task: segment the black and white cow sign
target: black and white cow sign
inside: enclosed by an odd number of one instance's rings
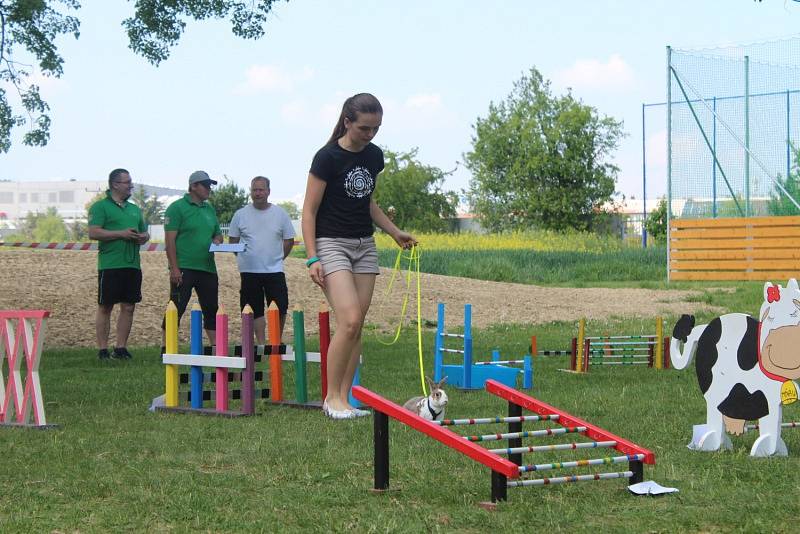
[[[698,382],[707,404],[707,424],[696,427],[689,449],[709,451],[732,447],[725,430],[737,436],[744,432],[746,421],[758,421],[759,436],[751,448],[751,456],[787,455],[787,447],[781,438],[782,406],[797,399],[797,385],[793,380],[800,378],[800,289],[795,279],[790,279],[786,287],[766,283],[764,287],[764,299],[758,319],[739,313],[726,314],[714,319],[707,324],[695,326],[693,316],[683,315],[675,325],[670,346],[670,355],[675,369],[687,368],[696,352],[695,363]]]

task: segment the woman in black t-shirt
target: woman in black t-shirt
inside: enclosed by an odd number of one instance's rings
[[[393,238],[400,247],[409,248],[416,244],[414,237],[396,227],[372,198],[377,176],[384,168],[383,152],[371,142],[381,125],[383,111],[379,102],[372,94],[362,93],[346,99],[330,140],[315,155],[310,169],[302,214],[302,228],[310,278],[322,288],[335,313],[336,329],[328,349],[327,379],[328,389],[323,408],[325,414],[334,419],[346,419],[370,414],[349,405],[348,397],[361,352],[361,331],[371,300],[378,271],[377,252],[373,236],[373,222]]]

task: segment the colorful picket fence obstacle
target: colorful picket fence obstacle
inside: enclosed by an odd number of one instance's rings
[[[41,360],[47,319],[50,315],[50,311],[40,310],[0,310],[0,401],[0,426],[45,429],[58,427],[47,423],[39,375],[39,367]],[[8,376],[7,383],[4,376],[4,367]]]
[[[507,487],[541,486],[574,482],[625,478],[632,484],[644,481],[644,464],[655,464],[655,456],[651,451],[490,378],[485,385],[486,391],[508,401],[508,417],[458,419],[435,422],[428,421],[371,391],[362,387],[354,387],[354,397],[373,408],[374,436],[374,490],[385,491],[389,489],[389,422],[390,417],[432,438],[491,469],[491,503],[483,503],[487,506],[507,499]],[[556,451],[572,451],[595,448],[610,448],[621,454],[614,456],[545,463],[523,463],[523,454]],[[626,462],[629,469],[622,471],[597,472],[559,477],[529,477],[531,472],[613,465]],[[449,427],[480,424],[507,424],[508,432],[480,435],[463,435],[452,431]],[[552,439],[565,436],[569,439],[578,435],[590,440],[523,446],[522,439],[537,437]],[[523,431],[521,426],[528,421],[552,425],[542,429]],[[487,448],[478,444],[508,440],[508,446],[503,448]],[[525,416],[523,409],[534,414]]]
[[[523,381],[527,384],[532,384],[532,361],[528,360],[527,368],[521,369],[505,365],[498,359],[494,361],[477,363],[473,361],[473,341],[471,323],[472,309],[470,304],[465,304],[463,334],[453,333],[445,331],[445,307],[444,303],[439,303],[437,309],[437,328],[435,340],[434,371],[434,381],[438,381],[446,376],[448,384],[458,389],[469,390],[483,389],[486,381],[490,379],[496,380],[511,387],[516,387],[518,375],[523,374]],[[444,357],[449,353],[461,355],[461,364],[444,364]],[[451,337],[461,341],[459,348],[448,347],[447,342]],[[524,360],[515,360],[524,364]]]
[[[191,314],[191,354],[178,354],[178,317],[176,305],[170,300],[166,312],[166,348],[161,360],[165,365],[165,399],[164,406],[155,407],[157,411],[185,413],[231,417],[255,414],[255,368],[253,354],[253,311],[246,305],[242,312],[241,340],[244,357],[228,356],[228,318],[221,306],[216,316],[216,342],[214,355],[202,355],[202,314],[198,306],[193,307]],[[191,406],[181,406],[179,390],[181,379],[178,366],[190,366],[190,394],[186,397]],[[207,396],[202,386],[206,377],[203,372],[204,367],[214,369],[214,398],[215,404],[213,408],[204,408],[203,400],[210,399],[211,391]],[[238,378],[241,382],[241,407],[238,411],[229,409],[229,381]],[[240,370],[237,374],[229,374],[228,369]]]
[[[327,353],[330,340],[329,310],[324,305],[319,311],[321,352],[306,352],[305,327],[303,310],[293,310],[294,346],[281,342],[279,309],[272,302],[267,311],[270,345],[253,345],[253,310],[247,305],[242,312],[241,344],[230,347],[228,343],[227,315],[222,310],[217,316],[215,346],[202,346],[202,312],[196,304],[191,311],[191,355],[174,354],[177,350],[177,310],[167,309],[167,347],[162,359],[167,369],[165,406],[155,408],[162,411],[233,417],[255,414],[255,401],[262,398],[271,404],[314,409],[320,409],[323,401],[309,399],[307,363],[319,363],[321,398],[327,394]],[[295,397],[291,400],[284,395],[283,362],[294,362],[295,377]],[[189,366],[189,371],[173,376],[172,365]],[[230,400],[242,402],[240,410],[229,410]],[[170,316],[175,313],[173,334]],[[170,350],[170,341],[174,341],[174,352]],[[204,368],[213,368],[212,372],[203,372]],[[354,383],[358,384],[358,370]],[[206,407],[213,400],[215,405]]]
[[[663,337],[663,321],[661,317],[656,317],[655,324],[655,334],[649,335],[615,335],[589,336],[585,335],[585,319],[580,319],[577,337],[572,340],[573,349],[570,355],[570,368],[563,371],[579,373],[588,372],[591,366],[612,365],[644,365],[658,369],[670,369],[669,343],[670,337]],[[533,338],[532,346],[537,342]]]

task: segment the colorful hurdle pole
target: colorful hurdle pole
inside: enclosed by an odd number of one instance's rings
[[[178,316],[177,309],[173,301],[170,301],[165,312],[165,346],[166,353],[175,354],[178,352]],[[167,364],[165,367],[165,406],[169,408],[174,408],[178,407],[178,386],[179,378],[177,364]]]
[[[573,361],[575,365],[573,369],[579,373],[586,371],[586,369],[584,366],[584,348],[585,326],[585,320],[583,317],[579,322],[579,326],[577,344],[577,353]]]
[[[201,308],[198,303],[194,303],[191,310],[190,317],[190,353],[194,355],[199,355],[203,354],[203,334],[202,313]],[[201,366],[192,366],[190,370],[190,385],[191,407],[195,409],[201,409],[203,406],[203,371]]]
[[[295,367],[295,381],[296,401],[299,403],[306,403],[308,399],[307,392],[306,359],[304,321],[303,311],[297,307],[293,312]]]
[[[228,317],[223,307],[220,305],[216,317],[216,355],[219,356],[227,357],[229,352],[228,345]],[[216,407],[217,411],[228,411],[228,371],[227,367],[216,367]]]
[[[318,318],[319,322],[320,350],[321,384],[321,394],[323,400],[327,397],[327,358],[330,341],[330,314],[326,303],[322,302],[319,309]]]
[[[241,385],[242,391],[242,411],[248,415],[255,415],[255,366],[253,333],[254,327],[254,312],[248,303],[242,310],[241,332],[242,336],[242,353],[246,362],[245,370],[242,375]]]
[[[269,340],[271,347],[271,351],[269,359],[270,379],[270,394],[271,400],[278,402],[283,401],[282,372],[282,361],[280,351],[281,340],[280,317],[279,309],[274,301],[268,306],[267,317],[269,336]]]

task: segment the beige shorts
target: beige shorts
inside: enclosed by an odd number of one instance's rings
[[[362,238],[316,238],[316,253],[319,258],[323,268],[324,276],[340,270],[347,270],[355,274],[379,274],[377,249],[373,236]]]

